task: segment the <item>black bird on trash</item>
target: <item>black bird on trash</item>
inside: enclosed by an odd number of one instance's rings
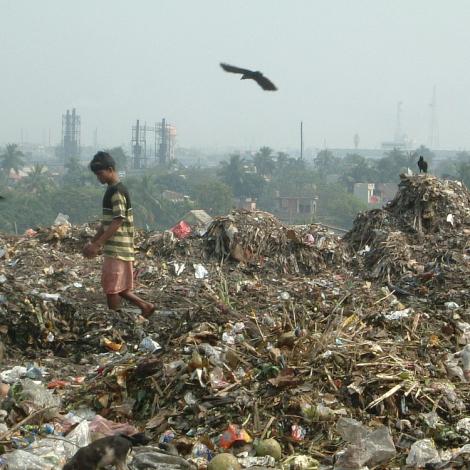
[[[428,165],[428,164],[424,159],[421,155],[417,163],[421,174],[421,172],[427,173]]]
[[[220,63],[220,65],[226,72],[242,74],[241,80],[248,79],[253,79],[263,90],[272,91],[276,91],[277,87],[267,78],[259,71],[253,71],[246,69],[241,68],[223,63]]]

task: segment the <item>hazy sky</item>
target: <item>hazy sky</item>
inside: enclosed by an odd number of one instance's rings
[[[208,147],[225,146],[286,148],[297,146],[299,121],[304,120],[305,146],[351,147],[354,133],[359,132],[362,147],[375,147],[394,135],[397,100],[403,101],[402,128],[418,143],[427,143],[433,85],[437,86],[439,135],[441,148],[470,148],[470,0],[74,0],[0,0],[0,143],[19,141],[21,128],[29,141],[44,142],[51,128],[53,142],[60,141],[61,115],[68,108],[76,107],[82,119],[82,144],[93,142],[93,130],[98,127],[98,141],[104,146],[130,142],[130,126],[136,118],[152,123],[165,117],[178,128],[178,145]],[[253,82],[239,81],[237,76],[223,72],[218,65],[220,61],[263,71],[279,88],[278,92],[264,92]]]

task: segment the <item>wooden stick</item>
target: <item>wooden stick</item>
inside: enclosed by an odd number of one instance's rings
[[[44,412],[48,410],[53,408],[57,408],[57,406],[48,406],[48,407],[38,410],[26,417],[8,430],[1,434],[0,435],[0,441],[1,441],[7,436],[15,431],[19,428]]]
[[[275,420],[276,419],[275,417],[271,417],[266,426],[261,436],[261,439],[264,439],[269,429]]]
[[[403,383],[395,385],[392,389],[391,389],[375,400],[372,401],[366,408],[366,410],[373,407],[382,402],[382,401],[396,393],[399,389],[401,389],[404,384]]]

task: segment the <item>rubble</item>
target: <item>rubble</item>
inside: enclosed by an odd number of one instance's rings
[[[366,274],[369,279],[385,282],[400,294],[430,297],[441,305],[445,303],[453,308],[468,302],[469,291],[468,266],[470,255],[468,240],[470,233],[470,193],[466,187],[459,182],[440,179],[430,175],[401,175],[401,181],[398,192],[394,199],[383,208],[361,213],[356,217],[353,227],[344,238],[352,250],[355,256],[356,269]]]
[[[74,451],[66,441],[79,426],[91,440],[115,433],[145,431],[152,444],[134,448],[128,468],[204,469],[219,454],[229,453],[243,469],[259,466],[289,469],[399,467],[408,461],[411,469],[428,458],[443,465],[465,466],[468,455],[468,427],[470,318],[468,291],[468,192],[454,184],[425,175],[404,178],[398,196],[389,207],[359,215],[351,232],[342,240],[317,226],[288,227],[265,212],[234,211],[230,216],[214,218],[204,234],[193,233],[182,240],[170,233],[137,232],[136,291],[157,304],[158,310],[145,324],[138,320],[138,313],[126,306],[119,312],[107,311],[99,284],[100,260],[83,259],[80,249],[93,233],[92,226],[55,225],[49,228],[36,227],[22,237],[0,235],[0,340],[4,350],[0,365],[3,455],[0,468],[20,468],[25,460],[33,468],[60,468]],[[256,452],[265,441],[279,443],[279,448]],[[446,215],[453,214],[452,225]]]
[[[261,211],[236,210],[226,217],[218,217],[208,227],[206,237],[210,245],[210,251],[221,260],[228,258],[270,270],[280,271],[284,273],[317,273],[328,266],[340,265],[345,261],[346,255],[343,251],[340,239],[322,226],[318,225],[311,225],[296,229],[284,226],[271,214]]]

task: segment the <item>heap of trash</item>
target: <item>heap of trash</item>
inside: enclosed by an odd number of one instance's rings
[[[439,294],[434,300],[442,303],[446,301],[448,296],[463,302],[468,300],[468,284],[466,275],[470,258],[468,239],[470,232],[470,192],[459,182],[441,179],[428,175],[418,175],[412,176],[402,175],[398,193],[392,201],[383,208],[359,214],[355,220],[353,228],[344,238],[351,248],[355,256],[356,268],[367,275],[369,279],[384,281],[409,293],[428,294],[435,292]]]
[[[0,469],[59,469],[81,449],[110,435],[146,436],[147,441],[133,447],[128,459],[129,469],[206,469],[277,468],[285,470],[400,468],[467,468],[470,460],[470,419],[467,414],[470,395],[470,312],[466,234],[470,204],[466,188],[428,176],[404,177],[395,201],[382,210],[359,214],[352,231],[342,240],[318,226],[289,227],[264,212],[235,211],[196,230],[183,224],[166,232],[138,232],[135,270],[136,292],[157,305],[157,312],[147,321],[126,305],[118,312],[107,311],[100,286],[100,259],[83,259],[80,249],[93,234],[92,225],[72,226],[62,216],[53,227],[34,228],[22,236],[0,236]]]

